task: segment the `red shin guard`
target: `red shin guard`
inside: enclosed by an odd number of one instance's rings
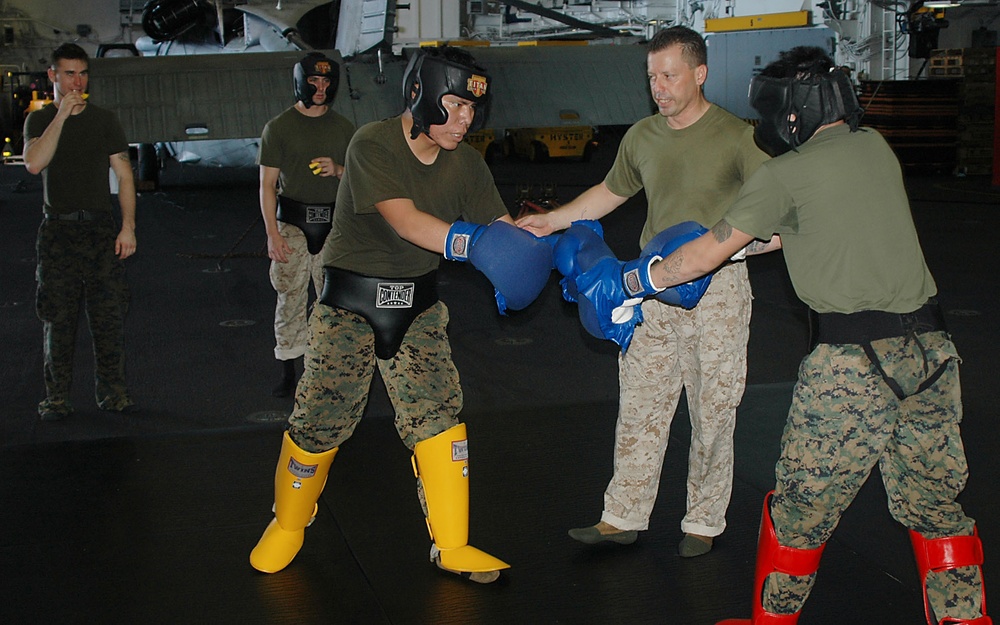
[[[762,591],[766,578],[772,573],[780,573],[797,576],[811,575],[817,571],[822,553],[825,545],[812,549],[800,549],[782,546],[778,543],[770,513],[770,502],[773,491],[765,496],[762,514],[756,561],[753,602],[750,620],[729,620],[721,621],[716,625],[793,625],[797,623],[800,612],[789,615],[784,615],[766,612],[763,607]]]
[[[938,572],[966,566],[979,566],[982,577],[981,567],[984,561],[982,544],[975,529],[973,536],[956,536],[933,539],[927,539],[917,532],[910,529],[909,533],[915,556],[919,576],[923,590],[926,619],[930,625],[992,625],[992,619],[986,615],[986,599],[984,586],[981,607],[983,616],[972,619],[962,619],[946,616],[937,622],[933,621],[926,586],[928,573],[932,571]]]

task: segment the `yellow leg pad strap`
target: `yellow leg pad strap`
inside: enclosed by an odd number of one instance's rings
[[[317,501],[325,486],[330,467],[339,448],[319,453],[306,452],[294,444],[286,430],[283,439],[282,448],[275,474],[275,517],[270,523],[250,556],[251,565],[262,572],[273,573],[286,567],[300,550],[304,538],[304,528],[310,524],[318,509]]]

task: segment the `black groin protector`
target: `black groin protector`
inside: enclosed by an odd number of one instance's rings
[[[320,299],[321,303],[357,314],[364,318],[373,329],[375,337],[375,354],[380,359],[390,359],[397,353],[408,329],[417,316],[438,301],[436,271],[413,278],[391,279],[366,276],[332,267],[325,267],[325,284]]]

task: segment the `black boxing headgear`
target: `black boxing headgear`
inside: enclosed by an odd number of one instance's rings
[[[482,68],[475,64],[473,57],[464,51],[446,47],[440,48],[420,49],[412,56],[404,73],[403,82],[404,101],[413,118],[411,138],[415,139],[421,132],[428,133],[431,125],[444,125],[448,120],[448,112],[442,104],[442,97],[448,93],[475,103],[475,114],[468,132],[473,132],[482,128],[487,120],[491,95],[489,88],[491,78]]]
[[[330,80],[330,84],[326,91],[326,98],[322,104],[326,105],[334,99],[339,83],[339,65],[321,53],[311,52],[294,66],[293,75],[293,89],[296,100],[301,101],[307,109],[314,105],[313,97],[317,91],[316,87],[308,82],[308,78],[312,76],[321,76],[326,77]]]
[[[852,132],[856,131],[863,111],[859,103],[852,84],[844,72],[834,67],[819,71],[800,70],[792,77],[757,76],[752,79],[749,91],[750,104],[760,114],[761,119],[754,131],[755,141],[774,157],[798,147],[810,139],[820,126],[842,120],[849,124]]]

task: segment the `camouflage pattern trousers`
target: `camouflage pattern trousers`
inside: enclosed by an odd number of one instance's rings
[[[44,219],[39,228],[36,242],[37,266],[36,314],[43,324],[44,378],[47,398],[39,404],[39,411],[71,412],[70,391],[81,300],[84,304],[94,348],[96,397],[99,408],[117,411],[131,404],[125,380],[124,325],[129,296],[123,262],[113,253],[117,227],[109,212],[107,215],[91,221],[61,221]]]
[[[899,401],[860,345],[819,344],[802,362],[781,444],[781,455],[776,466],[776,486],[770,513],[780,545],[810,550],[825,544],[877,462],[894,519],[928,539],[972,535],[975,525],[955,500],[967,481],[968,469],[959,427],[962,411],[958,353],[945,331],[873,341],[872,346],[887,376],[896,380],[907,397]],[[982,582],[979,567],[964,567],[928,574],[927,594],[937,622],[946,616],[965,619],[981,616]],[[765,611],[789,615],[801,610],[816,576],[791,576],[773,572],[766,581],[762,600]],[[917,394],[916,390],[943,364],[947,367],[934,384]]]
[[[616,433],[613,476],[605,492],[602,520],[622,530],[646,530],[659,488],[660,475],[669,439],[670,428],[683,388],[686,392],[692,430],[688,467],[686,514],[681,523],[682,532],[716,537],[726,529],[725,515],[731,497],[733,473],[733,438],[737,408],[743,396],[746,378],[746,356],[752,300],[745,262],[723,267],[713,278],[709,289],[696,307],[690,311],[649,299],[642,306],[645,321],[637,327],[629,351],[619,358],[620,405]]]
[[[317,296],[322,293],[324,278],[321,254],[311,255],[308,250],[306,238],[301,229],[295,226],[278,221],[279,232],[291,249],[287,263],[271,262],[269,273],[271,283],[277,294],[277,301],[275,309],[274,328],[276,343],[274,351],[276,360],[292,360],[305,354],[308,339],[308,328],[307,323],[310,277]]]
[[[464,403],[458,372],[452,360],[451,350],[446,330],[449,319],[448,308],[439,300],[414,320],[406,334],[399,350],[391,359],[377,359],[374,349],[374,333],[367,321],[357,314],[318,303],[309,319],[310,339],[305,358],[305,370],[297,386],[294,410],[289,418],[289,435],[299,448],[316,454],[340,446],[350,437],[363,415],[376,365],[383,379],[395,412],[394,424],[404,444],[411,450],[416,443],[434,436],[458,424],[458,415]]]

